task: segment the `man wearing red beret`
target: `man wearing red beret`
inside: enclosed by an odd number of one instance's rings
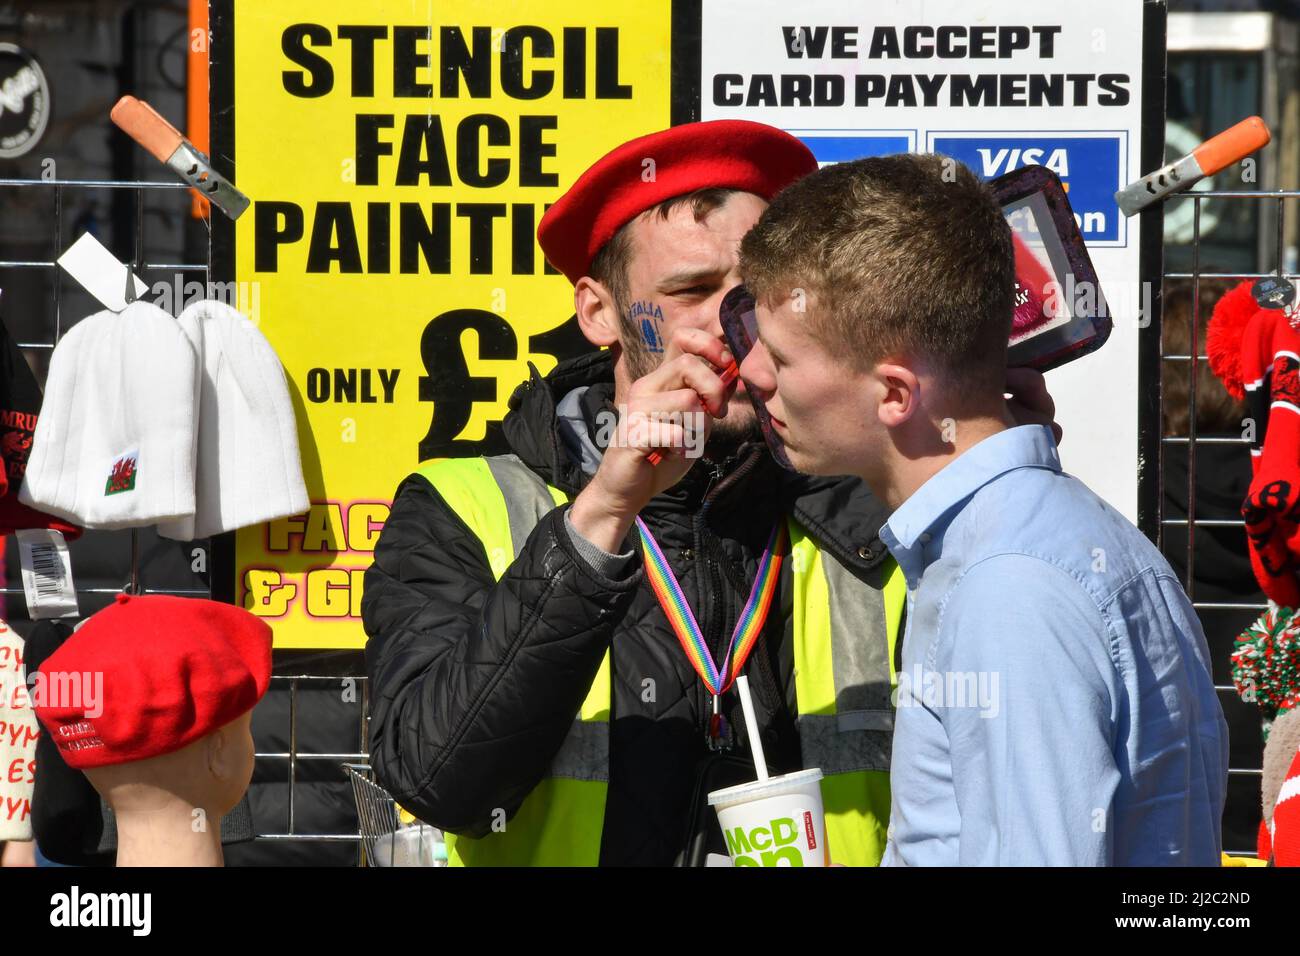
[[[587,339],[601,350],[561,363],[544,379],[536,372],[512,394],[503,427],[511,455],[426,462],[400,485],[366,579],[362,606],[371,689],[371,761],[378,779],[403,807],[448,832],[451,863],[465,865],[693,865],[727,848],[705,795],[755,776],[733,679],[747,674],[771,772],[821,768],[829,855],[839,863],[875,866],[883,853],[890,801],[891,686],[906,585],[877,533],[888,514],[858,479],[805,477],[778,466],[764,443],[742,381],[726,385],[719,373],[731,363],[718,322],[721,298],[738,283],[738,244],[776,193],[818,165],[796,138],[760,123],[721,121],[683,125],[625,143],[595,163],[545,215],[537,233],[547,258],[574,283],[577,319]],[[1024,420],[1049,420],[1053,411],[1040,376],[1031,373],[1014,382]]]

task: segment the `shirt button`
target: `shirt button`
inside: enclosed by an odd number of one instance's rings
[[[860,559],[869,559],[873,556],[871,550],[867,547],[863,546],[858,549],[857,553]]]
[[[926,533],[922,533],[919,537],[920,542],[924,544],[929,542],[931,540],[931,536],[928,532]]]
[[[686,548],[681,550],[681,558],[685,561],[689,561],[693,559],[694,555],[693,550],[689,548]]]

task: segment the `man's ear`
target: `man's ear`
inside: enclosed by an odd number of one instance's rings
[[[235,769],[233,765],[234,755],[234,749],[232,745],[232,727],[226,725],[210,733],[206,739],[206,761],[209,772],[213,777],[224,780],[231,776]]]
[[[890,428],[898,427],[908,421],[917,411],[920,404],[921,392],[919,380],[915,372],[906,366],[889,363],[878,363],[872,374],[881,398],[878,405],[878,415],[882,424]]]
[[[576,283],[574,295],[575,312],[584,336],[599,348],[619,344],[620,321],[613,297],[604,285],[591,277],[584,276]]]

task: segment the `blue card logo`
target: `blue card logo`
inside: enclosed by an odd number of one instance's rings
[[[1085,242],[1126,244],[1127,239],[1122,217],[1113,196],[1121,186],[1122,143],[1119,135],[1080,137],[1005,135],[984,134],[977,136],[933,136],[930,145],[931,151],[960,160],[982,178],[991,179],[1024,166],[1039,164],[1051,169],[1061,179]]]
[[[913,147],[907,135],[884,135],[863,133],[856,135],[817,135],[795,134],[808,147],[821,166],[867,157],[893,154],[910,151]]]

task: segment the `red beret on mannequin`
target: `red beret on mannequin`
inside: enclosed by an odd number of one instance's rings
[[[272,630],[266,622],[242,608],[214,601],[171,596],[118,594],[114,603],[88,618],[36,671],[42,683],[33,688],[33,708],[69,766],[82,769],[137,761],[174,752],[228,724],[253,708],[268,688],[271,670]],[[73,686],[81,688],[79,693],[66,693]]]
[[[677,126],[634,139],[612,150],[582,174],[570,189],[544,214],[538,228],[538,240],[548,260],[574,283],[587,273],[596,253],[626,223],[664,200],[705,188],[731,188],[754,193],[768,200],[788,185],[819,167],[810,150],[794,136],[765,124],[736,120],[721,120]]]

